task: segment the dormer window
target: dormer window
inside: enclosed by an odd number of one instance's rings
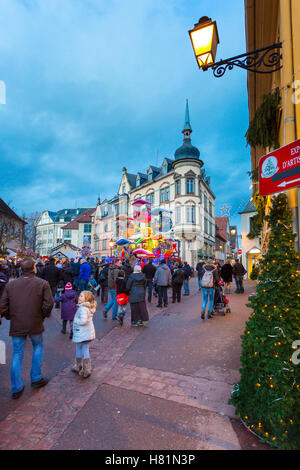
[[[136,183],[137,186],[140,186],[141,182],[141,180],[140,176],[137,176]]]
[[[163,175],[167,174],[168,172],[168,167],[167,163],[164,163],[162,167],[162,171]]]
[[[151,181],[153,180],[153,171],[150,169],[148,172],[148,180]]]

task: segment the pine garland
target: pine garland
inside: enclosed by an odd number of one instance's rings
[[[295,364],[292,359],[294,342],[300,339],[300,276],[297,270],[300,258],[294,247],[296,236],[293,232],[292,223],[292,215],[288,205],[287,196],[283,193],[272,198],[272,206],[270,214],[267,218],[271,228],[270,239],[267,253],[263,258],[260,264],[259,282],[256,295],[249,297],[249,306],[254,310],[246,325],[245,333],[242,337],[241,378],[239,383],[232,392],[232,398],[230,402],[235,405],[236,411],[251,429],[265,441],[281,449],[292,450],[299,450],[300,446],[300,365]]]
[[[281,97],[279,88],[277,88],[272,92],[263,96],[261,105],[256,110],[254,117],[250,123],[248,130],[245,136],[248,144],[252,147],[261,146],[265,148],[269,148],[276,149],[280,147],[278,136],[278,125],[280,114],[280,109]]]

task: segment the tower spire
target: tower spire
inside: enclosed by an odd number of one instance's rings
[[[186,103],[185,120],[184,127],[182,132],[184,135],[184,140],[189,139],[190,141],[191,137],[192,130],[190,122],[189,110],[188,99],[186,99]]]

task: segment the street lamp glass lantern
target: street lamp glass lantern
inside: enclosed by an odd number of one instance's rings
[[[217,47],[219,43],[219,38],[217,26],[216,22],[207,17],[202,17],[199,21],[189,33],[195,55],[199,68],[206,70],[208,66],[214,64],[217,50]]]
[[[110,248],[113,248],[114,247],[114,243],[115,242],[111,241],[109,243]]]

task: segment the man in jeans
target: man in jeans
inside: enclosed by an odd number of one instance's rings
[[[111,264],[109,265],[108,276],[108,289],[111,297],[109,303],[106,305],[104,311],[103,309],[103,314],[104,318],[107,318],[107,314],[109,310],[113,307],[112,316],[112,320],[117,320],[118,309],[118,305],[116,297],[116,281],[119,275],[119,273],[122,267],[122,262],[121,260],[117,260],[115,264]]]
[[[168,286],[172,286],[172,277],[171,272],[167,265],[165,260],[162,260],[160,265],[157,269],[155,273],[154,280],[154,284],[156,284],[158,288],[158,303],[157,307],[162,309],[162,303],[164,300],[164,307],[168,307],[168,299],[167,292]]]
[[[236,259],[234,264],[232,273],[236,280],[236,284],[237,288],[236,293],[244,293],[243,279],[245,274],[246,274],[246,271],[244,267],[240,262],[239,259]]]
[[[49,380],[43,377],[41,370],[43,358],[43,343],[44,319],[50,316],[54,303],[49,283],[42,279],[36,277],[35,261],[29,258],[25,258],[21,263],[22,276],[14,280],[7,284],[0,302],[0,314],[10,321],[10,333],[13,343],[13,356],[11,368],[12,394],[12,399],[18,399],[25,389],[22,378],[22,365],[26,338],[29,336],[33,347],[33,351],[31,373],[31,387],[38,388],[45,386]]]
[[[151,258],[148,263],[143,267],[142,272],[143,273],[145,274],[147,283],[146,288],[147,286],[148,294],[148,301],[150,304],[152,299],[153,279],[155,275],[156,269],[156,268],[153,264]]]

